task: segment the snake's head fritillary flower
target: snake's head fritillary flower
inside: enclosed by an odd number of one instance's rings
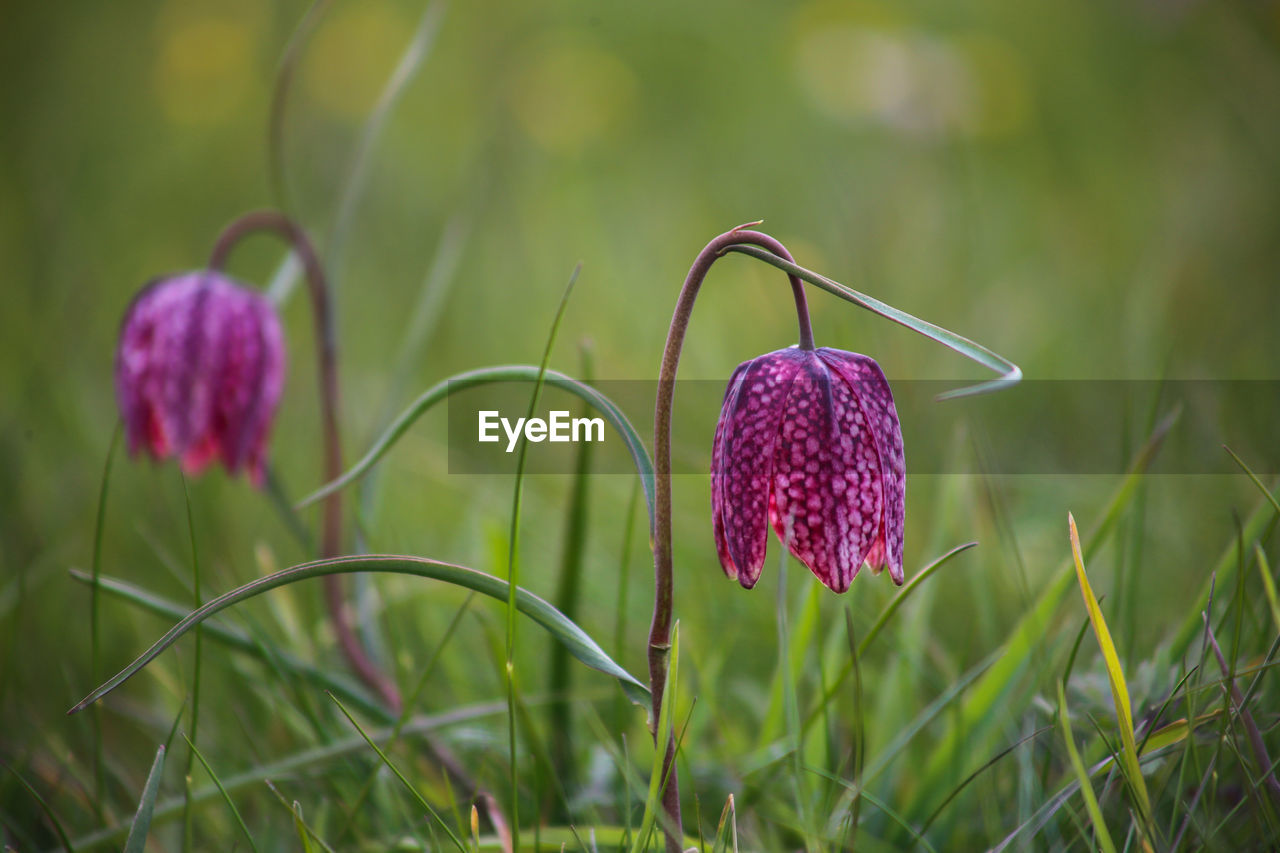
[[[895,584],[904,583],[902,556],[904,519],[905,469],[901,430],[889,385],[877,363],[867,356],[828,348],[806,350],[793,347],[763,355],[740,365],[729,382],[712,448],[711,487],[714,530],[718,556],[727,575],[749,589],[757,583],[765,560],[768,524],[794,555],[834,592],[844,592],[865,562],[876,573],[886,566]]]
[[[176,457],[187,474],[197,474],[218,458],[232,475],[245,469],[254,485],[263,484],[267,437],[283,387],[285,358],[281,326],[273,306],[266,298],[220,273],[206,270],[165,277],[150,284],[135,297],[124,316],[115,362],[115,384],[130,453],[144,449],[155,459]]]

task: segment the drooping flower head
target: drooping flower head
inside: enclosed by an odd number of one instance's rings
[[[758,582],[765,558],[769,524],[795,557],[835,592],[844,592],[865,562],[876,574],[887,564],[892,580],[900,586],[904,580],[902,557],[904,516],[905,470],[901,431],[890,388],[878,364],[868,356],[826,348],[808,350],[794,347],[763,355],[739,365],[729,383],[715,435],[712,454],[711,486],[714,532],[719,559],[727,575],[749,590]]]
[[[256,486],[263,482],[267,436],[283,387],[285,359],[282,331],[275,310],[267,299],[219,272],[204,270],[162,278],[151,283],[134,298],[124,317],[115,362],[115,387],[131,454],[143,448],[155,459],[176,457],[187,474],[196,474],[218,458],[232,475],[244,468]]]

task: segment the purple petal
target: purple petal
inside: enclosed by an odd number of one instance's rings
[[[728,391],[717,428],[717,440],[713,447],[712,480],[713,521],[722,564],[727,574],[749,590],[758,581],[766,555],[772,459],[788,390],[803,358],[797,350],[783,350],[758,357],[740,366]]]
[[[827,586],[838,593],[846,590],[859,570],[879,531],[883,506],[881,467],[874,440],[866,428],[864,415],[850,387],[812,352],[805,352],[802,369],[795,375],[774,455],[771,519],[774,529],[793,554]]]
[[[878,364],[865,355],[821,347],[817,352],[819,358],[848,383],[862,410],[869,431],[874,439],[880,462],[885,499],[882,525],[876,537],[876,545],[866,559],[869,565],[876,571],[887,564],[892,580],[900,586],[904,581],[903,558],[903,541],[905,506],[905,464],[901,429],[889,384]]]
[[[246,465],[254,482],[261,484],[266,437],[282,389],[284,364],[283,339],[275,312],[266,299],[217,272],[202,271],[165,278],[144,289],[125,312],[115,366],[116,389],[131,451],[144,447],[156,458],[176,456],[188,473],[195,474],[219,457],[233,474]]]

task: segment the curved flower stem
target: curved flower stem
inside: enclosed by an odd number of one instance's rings
[[[673,578],[671,484],[671,417],[678,363],[692,310],[701,285],[712,264],[734,244],[756,244],[792,263],[792,257],[782,244],[768,235],[740,227],[714,238],[697,256],[682,287],[670,326],[660,369],[655,415],[654,459],[656,504],[654,522],[655,598],[649,640],[648,659],[655,743],[659,742],[658,723],[669,663],[670,635],[673,610]],[[669,740],[663,771],[667,783],[663,793],[663,803],[667,816],[667,851],[679,853],[682,828],[677,776],[673,765],[675,740],[673,736]],[[803,285],[799,278],[789,274],[798,316],[801,349],[812,350],[814,345]]]
[[[337,415],[339,397],[336,361],[336,337],[327,280],[317,254],[303,229],[285,214],[272,210],[260,210],[243,215],[226,227],[217,240],[209,261],[210,269],[221,270],[238,240],[256,231],[270,231],[290,243],[304,267],[313,311],[319,372],[325,479],[330,480],[342,474],[343,467]],[[345,601],[340,576],[330,575],[325,578],[326,604],[343,654],[360,679],[383,698],[394,712],[400,709],[400,695],[393,681],[370,659],[355,633]],[[339,556],[342,546],[342,513],[340,493],[334,492],[325,499],[322,511],[321,559]]]

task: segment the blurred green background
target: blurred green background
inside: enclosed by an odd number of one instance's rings
[[[62,713],[90,688],[86,593],[65,570],[89,565],[98,485],[116,417],[111,367],[118,321],[133,292],[155,275],[202,266],[220,228],[244,210],[285,203],[318,240],[338,292],[345,448],[353,459],[416,392],[460,369],[539,359],[558,297],[575,263],[584,264],[551,364],[578,373],[578,342],[589,338],[599,379],[653,379],[679,284],[699,248],[718,232],[757,218],[806,266],[980,342],[1018,363],[1029,378],[1280,378],[1280,4],[1136,0],[1108,3],[927,2],[455,3],[435,7],[429,51],[390,109],[353,184],[354,158],[386,83],[424,21],[421,3],[333,0],[302,43],[281,119],[284,194],[273,188],[268,123],[280,60],[307,3],[167,2],[6,4],[0,11],[0,270],[0,755],[49,788],[84,760],[89,723]],[[908,484],[907,574],[960,541],[983,540],[945,572],[911,613],[930,627],[927,650],[901,650],[901,665],[945,684],[931,648],[971,663],[990,651],[1066,551],[1065,511],[1088,524],[1116,477],[919,477]],[[688,678],[708,719],[759,699],[774,664],[772,561],[761,589],[747,594],[721,577],[712,543],[705,476],[676,480],[677,611],[691,656]],[[426,417],[388,459],[367,510],[368,548],[435,556],[497,572],[510,501],[510,480],[447,474],[444,414]],[[1185,604],[1255,493],[1243,477],[1162,477],[1152,482],[1146,511],[1148,599],[1117,631],[1139,656],[1164,629],[1164,612]],[[103,571],[181,598],[189,554],[182,485],[175,469],[119,457],[110,490]],[[790,297],[775,269],[738,256],[717,264],[695,312],[680,376],[724,379],[738,362],[794,342]],[[214,471],[188,484],[207,587],[217,591],[305,557],[259,493]],[[618,568],[630,478],[594,479],[581,624],[613,649],[615,594],[627,584],[624,666],[640,674],[652,575],[641,522],[625,576]],[[979,378],[979,370],[926,340],[816,291],[810,298],[818,343],[873,354],[891,378]],[[181,704],[187,659],[182,649],[120,692],[103,718],[122,790],[139,788],[155,743]],[[291,364],[271,457],[291,495],[319,483],[310,316],[299,291],[284,306]],[[442,633],[461,596],[424,582],[376,580],[386,642],[403,673],[416,671]],[[536,477],[526,502],[523,583],[548,597],[554,591],[570,477]],[[485,634],[469,625],[424,710],[501,697],[498,672],[468,662]],[[312,586],[252,606],[293,629],[289,639],[337,667]],[[113,671],[143,649],[166,625],[105,600],[102,666]],[[211,655],[207,690],[250,709],[244,664]],[[283,255],[264,237],[246,243],[231,269],[264,287]],[[531,690],[543,680],[544,636],[523,626],[520,665]],[[860,578],[847,595],[868,620],[891,595],[887,579]],[[208,723],[208,753],[237,766],[234,720]],[[394,366],[415,333],[428,341],[398,380]],[[1146,409],[1136,404],[1131,435],[1098,438],[1137,446]],[[1118,555],[1106,554],[1092,567],[1102,592]],[[416,333],[412,313],[424,298],[439,300]],[[612,700],[606,679],[585,672],[577,677]],[[722,781],[703,781],[718,813]],[[1052,411],[1023,411],[1028,431]],[[98,825],[68,805],[78,830]],[[23,808],[10,786],[6,812]],[[975,452],[961,433],[954,453]],[[476,737],[498,738],[497,720]]]

